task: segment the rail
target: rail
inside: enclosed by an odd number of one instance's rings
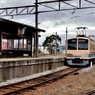
[[[79,68],[68,68],[63,70],[62,70],[54,73],[43,76],[33,79],[25,81],[10,85],[2,87],[0,87],[0,95],[7,95],[15,93],[20,93],[20,91],[27,89],[31,89],[29,88],[34,89],[36,87],[42,85],[40,84],[44,84],[55,81],[59,79],[63,78],[76,72],[81,69]]]
[[[95,90],[93,90],[88,92],[84,95],[94,95],[95,94]]]

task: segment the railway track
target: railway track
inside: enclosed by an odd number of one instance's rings
[[[20,92],[21,91],[27,89],[35,89],[35,87],[37,87],[43,84],[49,83],[55,81],[59,79],[67,76],[75,73],[81,69],[79,68],[68,68],[63,70],[62,70],[54,73],[43,76],[33,79],[21,82],[9,85],[2,87],[0,87],[0,95],[9,95],[15,93],[19,94]]]
[[[84,95],[95,95],[95,90],[93,90],[88,92]]]

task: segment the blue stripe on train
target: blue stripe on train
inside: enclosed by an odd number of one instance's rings
[[[90,54],[89,57],[95,57],[95,54]],[[73,56],[73,58],[80,58],[82,56]]]
[[[90,57],[95,57],[95,54],[90,54]]]
[[[89,57],[95,57],[95,54],[90,54]],[[82,56],[73,56],[73,58],[80,58]]]
[[[80,58],[82,56],[73,56],[73,58]]]

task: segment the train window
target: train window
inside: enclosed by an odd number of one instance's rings
[[[78,50],[88,50],[88,40],[84,39],[78,39]]]
[[[76,50],[77,48],[77,39],[71,39],[69,40],[68,41],[68,48],[67,46],[68,50]]]

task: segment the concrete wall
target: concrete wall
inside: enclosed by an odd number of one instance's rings
[[[30,59],[26,60],[28,59],[24,60],[26,59],[22,60],[18,59],[20,60],[13,60],[3,61],[5,60],[1,61],[0,62],[0,82],[2,82],[16,78],[20,78],[22,77],[31,75],[37,73],[42,72],[53,69],[57,69],[56,68],[64,66],[64,58],[52,59],[54,58],[51,58],[47,59]]]

